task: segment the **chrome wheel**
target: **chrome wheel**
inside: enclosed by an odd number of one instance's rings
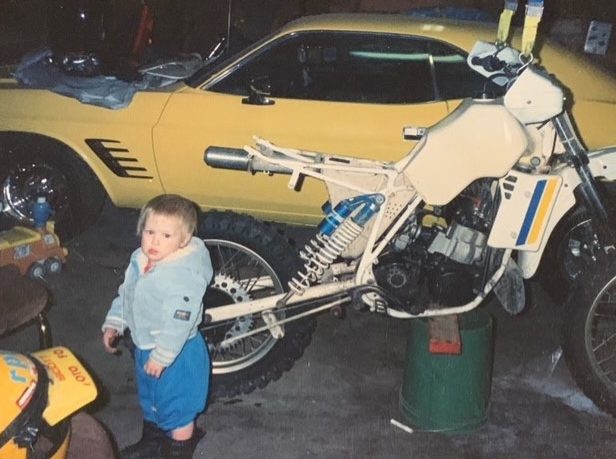
[[[214,279],[204,298],[205,312],[219,306],[262,298],[283,292],[283,285],[270,264],[257,253],[242,245],[234,242],[214,239],[205,239],[211,257],[214,270]],[[260,314],[242,316],[226,322],[205,325],[201,328],[210,349],[214,375],[234,372],[250,366],[264,357],[277,342],[267,330],[244,338],[232,339],[265,324]],[[278,317],[285,317],[280,311]]]
[[[2,184],[2,191],[3,211],[18,221],[32,221],[32,207],[38,196],[45,196],[54,211],[55,218],[64,214],[69,204],[69,181],[62,171],[50,164],[29,162],[19,162],[12,167]]]

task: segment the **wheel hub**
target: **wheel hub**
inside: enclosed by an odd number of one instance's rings
[[[51,205],[56,215],[64,212],[67,206],[68,196],[68,181],[62,172],[51,166],[44,164],[27,163],[16,165],[3,182],[2,187],[2,193],[3,207],[2,211],[21,221],[32,220],[32,206],[38,196],[44,196]]]
[[[586,266],[594,261],[597,253],[601,249],[599,241],[588,220],[579,224],[570,231],[568,236],[567,249],[563,262],[565,273],[569,279],[574,280],[582,273]]]

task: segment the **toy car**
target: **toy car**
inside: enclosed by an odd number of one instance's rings
[[[9,265],[16,265],[22,275],[27,275],[32,278],[41,278],[48,274],[58,274],[62,269],[68,253],[67,249],[61,246],[59,238],[54,231],[54,222],[48,222],[46,226],[38,230],[16,225],[13,229],[0,232],[0,266]]]

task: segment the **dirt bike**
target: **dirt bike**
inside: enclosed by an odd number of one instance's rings
[[[608,360],[613,353],[614,307],[609,304],[609,292],[616,287],[616,265],[612,259],[614,240],[608,209],[596,181],[616,179],[616,147],[585,151],[564,108],[564,93],[557,80],[535,65],[531,54],[518,51],[502,41],[477,43],[467,58],[469,66],[486,77],[486,89],[480,98],[466,100],[444,120],[430,127],[405,127],[404,136],[420,139],[407,155],[396,162],[383,162],[282,147],[260,138],[242,150],[209,146],[204,161],[213,167],[271,174],[290,174],[289,188],[300,189],[305,178],[323,181],[330,197],[317,233],[298,254],[274,226],[231,212],[206,213],[200,229],[211,251],[216,273],[206,304],[206,318],[203,332],[210,344],[214,363],[214,396],[233,395],[262,387],[289,369],[307,346],[315,326],[315,315],[326,310],[338,310],[345,305],[401,319],[457,315],[476,309],[492,291],[508,313],[519,314],[526,304],[524,281],[536,275],[550,236],[579,201],[592,222],[592,252],[568,299],[564,319],[563,349],[566,361],[578,385],[601,408],[616,415],[616,386],[610,375],[616,362]]]

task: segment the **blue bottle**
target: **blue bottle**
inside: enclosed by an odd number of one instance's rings
[[[53,212],[51,207],[44,196],[39,196],[33,205],[32,214],[33,212],[34,227],[37,229],[41,229],[46,227],[46,223]]]

